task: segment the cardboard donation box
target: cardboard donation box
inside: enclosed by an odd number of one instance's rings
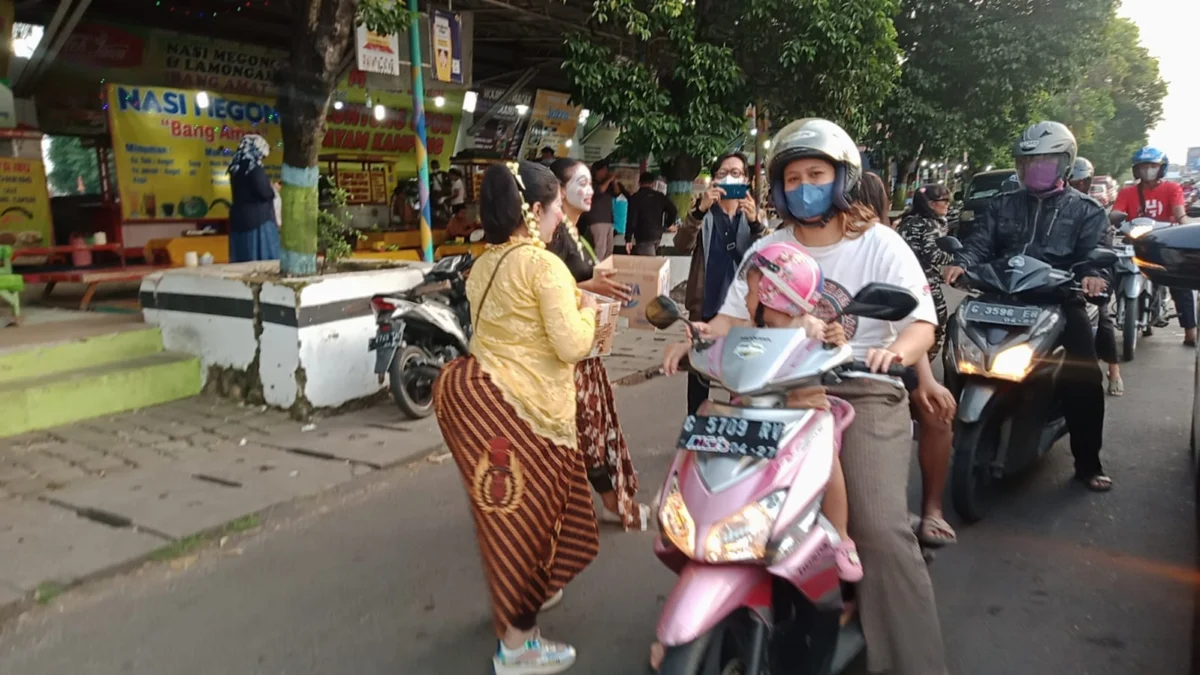
[[[620,315],[627,318],[630,327],[645,330],[655,330],[645,317],[645,306],[658,295],[668,295],[670,291],[670,260],[660,257],[613,255],[597,265],[595,269],[611,269],[615,271],[614,280],[632,288],[632,299],[621,308]]]
[[[620,301],[583,290],[584,294],[592,296],[596,300],[598,305],[595,342],[592,351],[587,358],[593,358],[610,355],[612,351],[621,305]]]

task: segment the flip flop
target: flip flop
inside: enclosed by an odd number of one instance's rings
[[[665,646],[661,643],[656,641],[656,642],[652,644],[650,651],[649,664],[651,671],[655,673],[659,672],[662,662],[665,657]]]
[[[1110,477],[1102,473],[1098,473],[1087,477],[1081,476],[1076,476],[1076,480],[1080,481],[1089,490],[1093,492],[1104,493],[1110,491],[1113,487],[1113,482]]]
[[[938,548],[957,543],[956,531],[942,518],[935,516],[926,516],[921,520],[918,532],[918,540],[927,547]]]
[[[1109,396],[1118,397],[1122,396],[1124,392],[1123,381],[1120,377],[1115,378],[1110,378],[1109,380],[1107,392]]]

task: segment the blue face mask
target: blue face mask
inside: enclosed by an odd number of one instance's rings
[[[829,211],[832,205],[834,182],[821,185],[803,184],[791,190],[784,192],[788,209],[792,216],[802,221],[812,220],[821,217]]]

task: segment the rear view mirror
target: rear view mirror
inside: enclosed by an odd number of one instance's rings
[[[899,321],[910,315],[918,307],[918,300],[915,295],[906,289],[895,285],[880,283],[872,283],[863,287],[843,311],[844,314],[886,321]]]
[[[940,250],[951,253],[956,253],[963,249],[963,245],[957,237],[953,236],[946,236],[937,239],[936,244]]]
[[[953,195],[953,201],[960,202],[963,200],[963,193],[960,189],[960,191],[955,191]]]
[[[1188,207],[1186,211],[1186,215],[1191,218],[1200,218],[1200,203],[1195,203]]]
[[[683,320],[682,312],[676,303],[667,296],[658,296],[647,305],[645,311],[645,317],[650,324],[659,329],[666,329],[679,321]]]

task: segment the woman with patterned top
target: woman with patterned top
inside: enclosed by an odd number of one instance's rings
[[[942,288],[941,266],[952,264],[952,255],[937,248],[937,239],[945,235],[950,193],[943,184],[929,184],[918,189],[914,195],[912,207],[903,215],[898,230],[917,256],[926,276],[938,319],[935,329],[935,342],[929,353],[928,361],[915,365],[915,378],[906,378],[912,394],[911,403],[912,411],[919,424],[919,461],[922,477],[922,512],[917,536],[925,546],[935,547],[956,543],[956,533],[944,519],[942,501],[952,450],[954,416],[958,405],[952,394],[935,379],[931,365],[944,343],[948,312]]]
[[[602,359],[589,358],[576,365],[577,423],[579,446],[587,464],[589,480],[604,504],[601,521],[622,526],[627,531],[645,530],[648,525],[649,508],[636,502],[638,480],[629,449],[618,419],[613,388]],[[613,279],[613,270],[595,270],[596,256],[574,226],[591,207],[593,193],[590,170],[578,160],[561,157],[550,166],[563,187],[565,220],[557,229],[548,249],[563,258],[573,275],[579,288],[624,302],[630,299],[631,288]]]
[[[486,171],[481,188],[481,219],[488,247],[475,264],[466,286],[475,328],[468,356],[450,362],[434,385],[434,404],[439,426],[463,479],[475,525],[499,643],[492,662],[496,675],[527,675],[563,672],[575,662],[575,648],[541,638],[537,625],[539,610],[594,559],[599,549],[598,531],[583,456],[578,450],[574,366],[592,352],[596,323],[596,303],[588,296],[581,296],[565,263],[545,248],[563,217],[560,183],[546,167],[523,161],[518,170],[497,164]]]

